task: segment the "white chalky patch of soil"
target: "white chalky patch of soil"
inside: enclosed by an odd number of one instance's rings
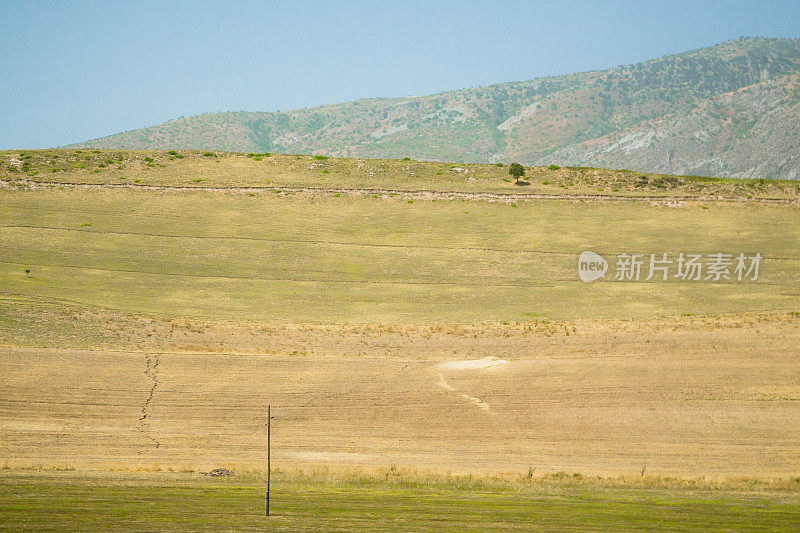
[[[442,363],[438,366],[445,369],[461,370],[484,369],[503,365],[508,363],[508,361],[491,356],[488,356],[480,359],[461,361],[454,361]]]

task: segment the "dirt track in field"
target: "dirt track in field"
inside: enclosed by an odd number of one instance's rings
[[[260,193],[303,193],[313,195],[326,195],[341,194],[357,196],[395,196],[401,198],[451,200],[457,199],[508,202],[535,200],[609,201],[643,201],[660,204],[679,206],[684,202],[702,202],[719,201],[782,204],[799,204],[800,200],[789,198],[765,197],[733,197],[697,195],[693,196],[601,194],[586,194],[496,193],[399,189],[377,188],[294,187],[286,186],[242,187],[194,186],[182,186],[117,183],[96,184],[68,182],[21,181],[13,185],[31,188],[52,187],[64,187],[95,190],[100,189],[125,189],[155,191],[191,191]],[[0,180],[0,187],[7,187],[13,184]]]

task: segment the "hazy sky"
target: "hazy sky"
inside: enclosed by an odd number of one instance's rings
[[[420,95],[454,89],[614,66],[719,43],[739,36],[800,37],[800,1],[674,1],[644,2],[601,1],[507,2],[498,1],[308,2],[296,1],[274,2],[59,2],[0,0],[0,148],[33,148],[57,146],[163,122],[177,116],[229,110],[276,111],[368,97]]]

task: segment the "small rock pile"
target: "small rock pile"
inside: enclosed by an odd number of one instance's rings
[[[235,474],[232,471],[224,468],[216,468],[207,473],[203,473],[203,475],[211,477],[232,476]]]

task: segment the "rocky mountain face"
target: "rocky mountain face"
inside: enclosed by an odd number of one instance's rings
[[[143,149],[160,148],[189,148],[257,152],[307,153],[352,157],[397,158],[475,162],[517,161],[529,165],[551,164],[619,168],[651,172],[732,177],[800,179],[800,39],[742,38],[715,46],[605,70],[492,85],[420,97],[370,99],[285,112],[215,113],[182,118],[154,126],[76,144],[70,147]]]

